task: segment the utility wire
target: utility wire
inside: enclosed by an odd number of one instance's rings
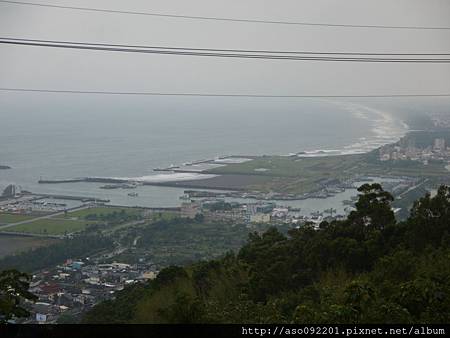
[[[399,55],[403,57],[383,57],[373,54],[359,54],[355,56],[351,54],[327,55],[323,55],[320,53],[313,53],[317,55],[302,55],[298,52],[289,54],[265,51],[265,52],[256,53],[246,50],[223,50],[219,51],[212,49],[201,49],[145,46],[135,47],[128,45],[116,45],[87,43],[60,41],[0,38],[0,44],[6,44],[45,47],[69,49],[89,50],[118,52],[139,53],[193,56],[232,58],[259,59],[280,60],[324,61],[363,62],[422,63],[450,63],[450,58],[418,58],[417,55],[428,56],[449,56],[449,54],[390,54],[395,56]],[[405,55],[414,57],[404,58]]]
[[[123,91],[97,91],[75,90],[40,89],[34,88],[12,88],[0,87],[0,91],[9,92],[26,92],[49,93],[72,94],[83,94],[106,95],[124,95],[147,96],[174,96],[197,97],[225,97],[270,98],[397,98],[420,97],[450,97],[450,93],[420,94],[379,94],[357,95],[278,95],[256,94],[238,94],[228,93],[224,94],[216,93],[200,93],[178,92],[145,92]]]
[[[412,52],[404,53],[396,53],[388,52],[390,53],[372,52],[328,52],[306,51],[266,50],[228,49],[204,48],[178,47],[151,46],[147,45],[136,45],[114,44],[84,42],[62,41],[35,39],[12,38],[0,37],[0,40],[25,42],[46,43],[51,44],[58,43],[76,45],[104,46],[111,47],[137,48],[138,49],[153,49],[176,50],[201,51],[224,52],[250,53],[287,54],[306,54],[329,55],[346,55],[369,56],[377,55],[378,56],[450,56],[450,52],[446,53],[410,53]]]
[[[181,15],[150,12],[136,11],[116,10],[100,8],[84,7],[68,6],[29,2],[0,0],[1,3],[6,3],[11,4],[53,8],[74,10],[83,11],[98,12],[120,14],[136,15],[171,18],[196,20],[250,23],[265,24],[288,25],[308,26],[329,27],[359,28],[380,29],[392,29],[415,30],[450,30],[450,27],[438,27],[416,26],[402,26],[380,25],[368,25],[346,24],[319,23],[309,22],[285,21],[280,21],[257,19],[231,18],[227,17],[194,16],[190,15]]]

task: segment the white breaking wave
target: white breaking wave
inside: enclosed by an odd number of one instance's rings
[[[136,182],[149,183],[165,183],[181,181],[198,180],[216,177],[217,175],[210,174],[190,173],[168,173],[166,174],[160,174],[152,175],[137,177],[115,177],[111,179],[114,179],[132,181]]]
[[[344,151],[350,150],[354,151],[367,152],[383,145],[396,142],[408,132],[408,127],[404,122],[393,117],[391,113],[381,110],[369,107],[361,104],[342,102],[335,102],[339,107],[348,111],[356,117],[372,121],[372,130],[373,135],[369,137],[362,137],[355,143],[344,147]]]
[[[331,102],[341,109],[347,110],[349,112],[356,118],[372,121],[372,136],[361,137],[357,142],[343,147],[343,149],[335,150],[330,150],[322,149],[307,151],[298,154],[299,157],[314,157],[336,155],[360,154],[369,152],[384,145],[397,142],[400,138],[404,136],[408,130],[408,126],[402,121],[396,119],[388,112],[376,109],[360,104],[345,102]]]

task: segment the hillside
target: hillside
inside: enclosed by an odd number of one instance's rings
[[[308,226],[290,230],[287,237],[273,227],[262,234],[251,234],[247,242],[236,255],[231,253],[221,258],[184,267],[172,266],[161,271],[156,279],[148,283],[131,286],[120,292],[114,300],[103,302],[92,309],[83,319],[84,323],[371,323],[450,323],[450,191],[449,187],[441,187],[434,198],[427,195],[416,201],[407,221],[397,223],[390,207],[392,196],[376,184],[361,186],[357,208],[345,221],[322,223],[319,231]]]

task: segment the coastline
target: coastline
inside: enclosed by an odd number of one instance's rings
[[[334,103],[341,106],[341,109],[346,109],[356,117],[364,119],[372,119],[372,136],[361,138],[356,142],[339,149],[322,149],[301,151],[287,155],[273,155],[251,156],[232,155],[194,161],[165,168],[156,168],[152,170],[158,174],[135,177],[89,177],[73,179],[53,180],[42,180],[38,183],[67,183],[74,182],[119,183],[133,182],[145,185],[185,188],[236,191],[257,191],[260,187],[271,186],[271,176],[264,167],[257,168],[250,172],[226,172],[227,167],[239,166],[250,161],[257,161],[261,159],[275,158],[298,159],[310,159],[311,161],[333,157],[337,160],[342,156],[351,157],[368,154],[372,151],[388,144],[396,143],[409,132],[404,121],[396,119],[389,113],[357,104],[344,103]],[[315,191],[322,185],[317,183],[314,187],[305,188],[305,192]],[[319,181],[325,178],[318,176]],[[283,178],[287,185],[288,180]]]
[[[373,124],[371,130],[373,135],[369,137],[362,137],[356,142],[345,146],[340,149],[321,149],[309,150],[297,153],[298,154],[302,154],[302,157],[317,156],[347,155],[368,153],[387,144],[396,143],[410,131],[409,126],[401,119],[394,118],[391,113],[359,104],[343,102],[332,102],[341,109],[346,110],[358,119],[371,120]],[[373,119],[373,115],[379,116],[377,118]],[[401,128],[398,127],[399,124]]]
[[[434,175],[442,175],[442,170],[434,166],[426,167],[419,165],[405,167],[400,164],[378,161],[379,153],[375,150],[387,144],[395,146],[406,142],[397,142],[404,135],[416,135],[413,129],[404,134],[386,135],[383,131],[382,145],[368,149],[363,152],[345,153],[339,149],[327,149],[317,151],[310,156],[303,154],[246,156],[240,155],[230,155],[188,162],[178,165],[173,164],[166,168],[154,168],[155,174],[135,177],[124,177],[118,176],[104,177],[94,176],[82,178],[43,181],[39,183],[62,183],[60,187],[38,189],[42,191],[69,195],[71,191],[81,196],[88,191],[90,195],[111,199],[112,203],[127,206],[180,206],[186,199],[216,198],[241,203],[250,203],[271,202],[284,207],[300,208],[306,214],[331,208],[337,209],[341,215],[348,209],[352,199],[357,194],[356,187],[366,182],[373,181],[386,185],[387,189],[400,190],[406,186],[411,190],[426,180],[431,188]],[[378,127],[385,126],[387,131],[392,130],[387,122],[393,122],[398,126],[399,122],[385,116],[381,122],[375,123]],[[125,185],[133,185],[137,195],[132,197],[120,188]],[[95,190],[102,188],[104,184],[115,190],[106,190],[96,193]],[[74,184],[74,189],[63,183]],[[163,199],[166,195],[172,197]],[[449,174],[446,168],[445,175]]]
[[[365,154],[388,144],[396,143],[407,134],[412,131],[408,125],[404,120],[393,117],[391,113],[359,104],[343,102],[332,102],[342,110],[346,110],[356,118],[365,120],[369,120],[373,123],[371,131],[374,135],[367,137],[361,137],[355,142],[336,149],[323,149],[323,148],[303,150],[298,152],[293,152],[283,156],[316,157]],[[379,116],[377,118],[373,119],[373,115]]]

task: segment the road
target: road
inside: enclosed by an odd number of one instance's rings
[[[411,191],[414,190],[423,185],[430,180],[428,178],[426,179],[420,183],[412,187],[411,187],[399,195],[398,194],[397,199],[399,199],[404,198],[402,197]]]
[[[68,211],[72,212],[86,209],[90,207],[89,205],[83,205],[83,206],[70,209],[68,209],[65,211],[58,212],[43,216],[38,217],[31,219],[9,224],[3,225],[0,226],[0,230],[1,230],[15,226],[34,222],[38,220],[53,218],[53,217],[61,215],[65,215],[66,211]]]

